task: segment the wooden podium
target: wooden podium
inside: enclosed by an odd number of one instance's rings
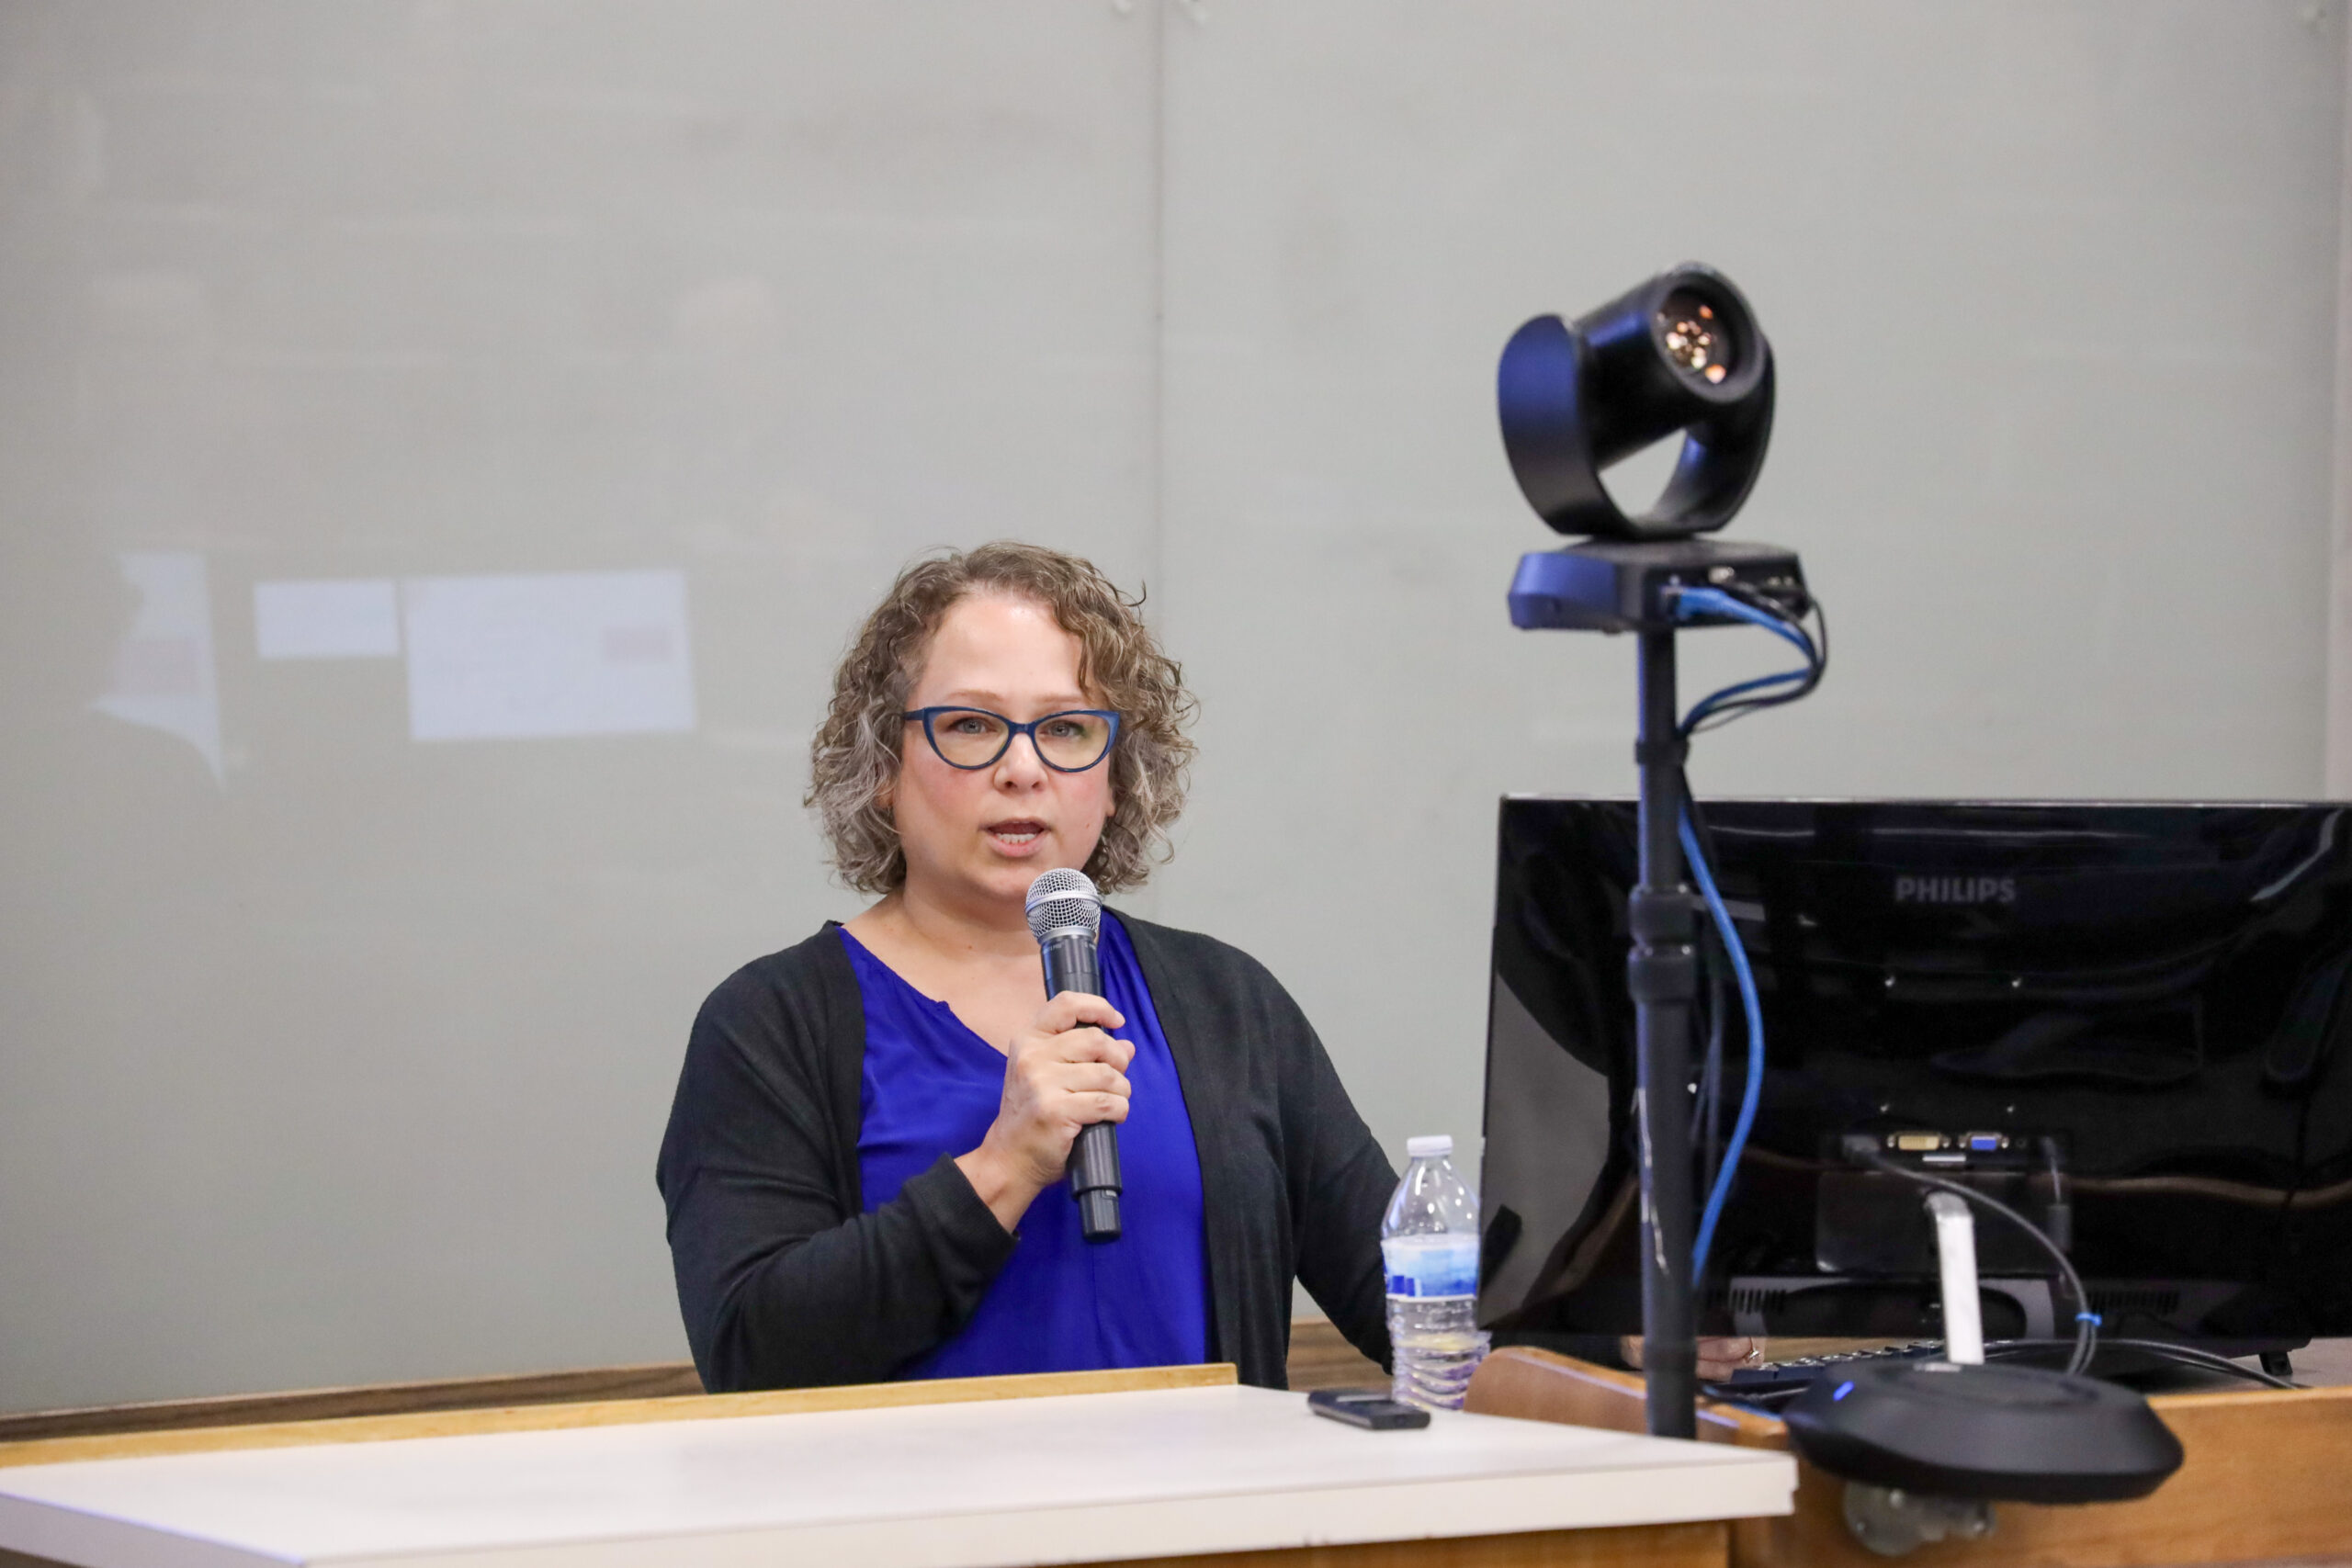
[[[2185,1465],[2153,1495],[2136,1502],[2073,1507],[1999,1504],[1996,1531],[1983,1541],[1931,1544],[1905,1560],[1928,1568],[2150,1568],[2177,1564],[2352,1562],[2352,1387],[2158,1394],[2150,1402],[2184,1444]],[[1484,1413],[1629,1431],[1644,1429],[1643,1386],[1640,1378],[1528,1348],[1510,1348],[1491,1354],[1472,1382],[1467,1408]],[[1732,1526],[1733,1562],[1741,1568],[1882,1568],[1889,1562],[1854,1542],[1842,1521],[1843,1482],[1800,1460],[1795,1507],[1791,1516],[1742,1520]],[[1781,1452],[1789,1448],[1786,1427],[1778,1420],[1726,1405],[1702,1403],[1701,1440]]]
[[[946,1546],[920,1560],[864,1550],[816,1554],[934,1563],[1086,1561],[1187,1562],[1193,1568],[1494,1568],[1613,1563],[1848,1568],[1880,1563],[1845,1534],[1838,1480],[1788,1457],[1781,1422],[1722,1405],[1702,1408],[1700,1454],[1765,1461],[1772,1474],[1676,1461],[1636,1435],[1619,1449],[1545,1452],[1503,1446],[1448,1472],[1408,1462],[1429,1457],[1305,1415],[1301,1398],[1234,1388],[1229,1366],[716,1396],[614,1397],[674,1389],[692,1380],[673,1367],[266,1397],[0,1420],[0,1568],[255,1562],[689,1562],[676,1540],[542,1542],[536,1557],[507,1551],[239,1554],[215,1535],[176,1556],[171,1530],[136,1523],[176,1461],[249,1468],[224,1479],[252,1492],[290,1491],[369,1445],[430,1457],[437,1440],[536,1436],[577,1450],[576,1463],[541,1464],[526,1485],[560,1500],[563,1485],[615,1458],[585,1451],[598,1431],[664,1428],[635,1459],[690,1479],[696,1464],[786,1466],[803,1448],[755,1431],[763,1418],[854,1413],[904,1423],[888,1442],[918,1448],[939,1437],[947,1407],[1116,1394],[1089,1436],[1069,1427],[1055,1440],[1094,1445],[1090,1465],[1114,1477],[1154,1464],[1188,1443],[1277,1442],[1154,1501],[1129,1497],[1125,1518],[981,1550],[968,1521],[945,1529]],[[2150,1499],[2080,1509],[2003,1506],[1990,1540],[1927,1547],[1909,1560],[1923,1568],[2153,1568],[2159,1563],[2352,1562],[2352,1388],[2160,1395],[2153,1402],[2188,1449],[2185,1468]],[[1493,1355],[1471,1387],[1473,1412],[1591,1428],[1588,1438],[1642,1431],[1641,1383],[1634,1376],[1516,1348]],[[28,1550],[50,1539],[62,1498],[28,1498],[30,1479],[77,1472],[133,1534],[100,1551]],[[1100,1504],[1102,1491],[1088,1475],[1066,1474],[1024,1509],[1034,1517]],[[935,1490],[954,1479],[953,1445],[911,1470],[910,1485]],[[1182,1403],[1220,1390],[1258,1408],[1216,1416]],[[340,1484],[387,1485],[390,1470],[344,1462]],[[1571,1507],[1512,1529],[1496,1508]],[[1419,1492],[1368,1525],[1364,1498]],[[1318,1445],[1340,1468],[1296,1467],[1301,1450]],[[783,1561],[739,1534],[738,1562]],[[1002,1446],[1018,1422],[972,1428]],[[693,1437],[728,1427],[745,1437],[717,1445]],[[488,1462],[480,1444],[448,1450],[476,1466]],[[1201,1517],[1227,1534],[1201,1549]],[[1585,1505],[1551,1495],[1587,1486]],[[1332,1519],[1357,1527],[1349,1540],[1327,1528]],[[255,1462],[282,1453],[291,1472]],[[1227,1515],[1256,1508],[1245,1529]]]
[[[1229,1365],[490,1409],[56,1438],[0,1444],[0,1562],[79,1563],[88,1568],[251,1568],[290,1563],[378,1568],[746,1568],[754,1563],[855,1562],[862,1568],[992,1568],[1028,1562],[1171,1562],[1260,1568],[1639,1564],[1694,1568],[1728,1562],[1731,1520],[1786,1511],[1796,1471],[1781,1453],[1464,1414],[1441,1415],[1425,1430],[1370,1432],[1314,1416],[1302,1395],[1237,1386]]]

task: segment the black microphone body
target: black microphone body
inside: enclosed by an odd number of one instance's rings
[[[1041,943],[1046,986],[1049,997],[1068,991],[1102,996],[1097,939],[1075,931],[1052,935]]]
[[[1115,1123],[1103,1121],[1082,1128],[1075,1140],[1067,1167],[1070,1189],[1079,1208],[1082,1233],[1089,1243],[1113,1242],[1122,1235],[1121,1207],[1122,1180]],[[1099,905],[1087,911],[1095,918],[1082,925],[1055,923],[1048,929],[1038,931],[1046,987],[1048,997],[1069,991],[1102,996],[1098,951]],[[1081,876],[1075,877],[1089,903],[1092,903],[1093,886]],[[1040,923],[1033,915],[1033,930]]]

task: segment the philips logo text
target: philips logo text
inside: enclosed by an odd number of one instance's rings
[[[1894,884],[1894,901],[1899,904],[1970,905],[1997,904],[2009,905],[2017,901],[2017,886],[2015,877],[1973,876],[1898,876]]]

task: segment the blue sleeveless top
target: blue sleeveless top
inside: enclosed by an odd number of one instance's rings
[[[1038,1195],[1017,1227],[1021,1242],[961,1331],[899,1371],[903,1378],[939,1378],[1198,1363],[1207,1359],[1207,1272],[1198,1156],[1181,1085],[1134,949],[1115,917],[1104,912],[1098,955],[1107,998],[1127,1021],[1114,1034],[1135,1044],[1129,1118],[1118,1129],[1123,1179],[1122,1239],[1096,1246],[1084,1241],[1068,1184],[1058,1181]],[[865,1208],[869,1212],[896,1197],[904,1182],[946,1156],[977,1149],[999,1111],[1007,1057],[960,1021],[947,1004],[924,996],[841,929],[859,985],[866,1022],[858,1156]]]

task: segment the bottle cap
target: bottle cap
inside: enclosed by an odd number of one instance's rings
[[[1453,1140],[1449,1134],[1414,1136],[1408,1139],[1407,1148],[1408,1158],[1434,1157],[1450,1156],[1453,1151]]]

